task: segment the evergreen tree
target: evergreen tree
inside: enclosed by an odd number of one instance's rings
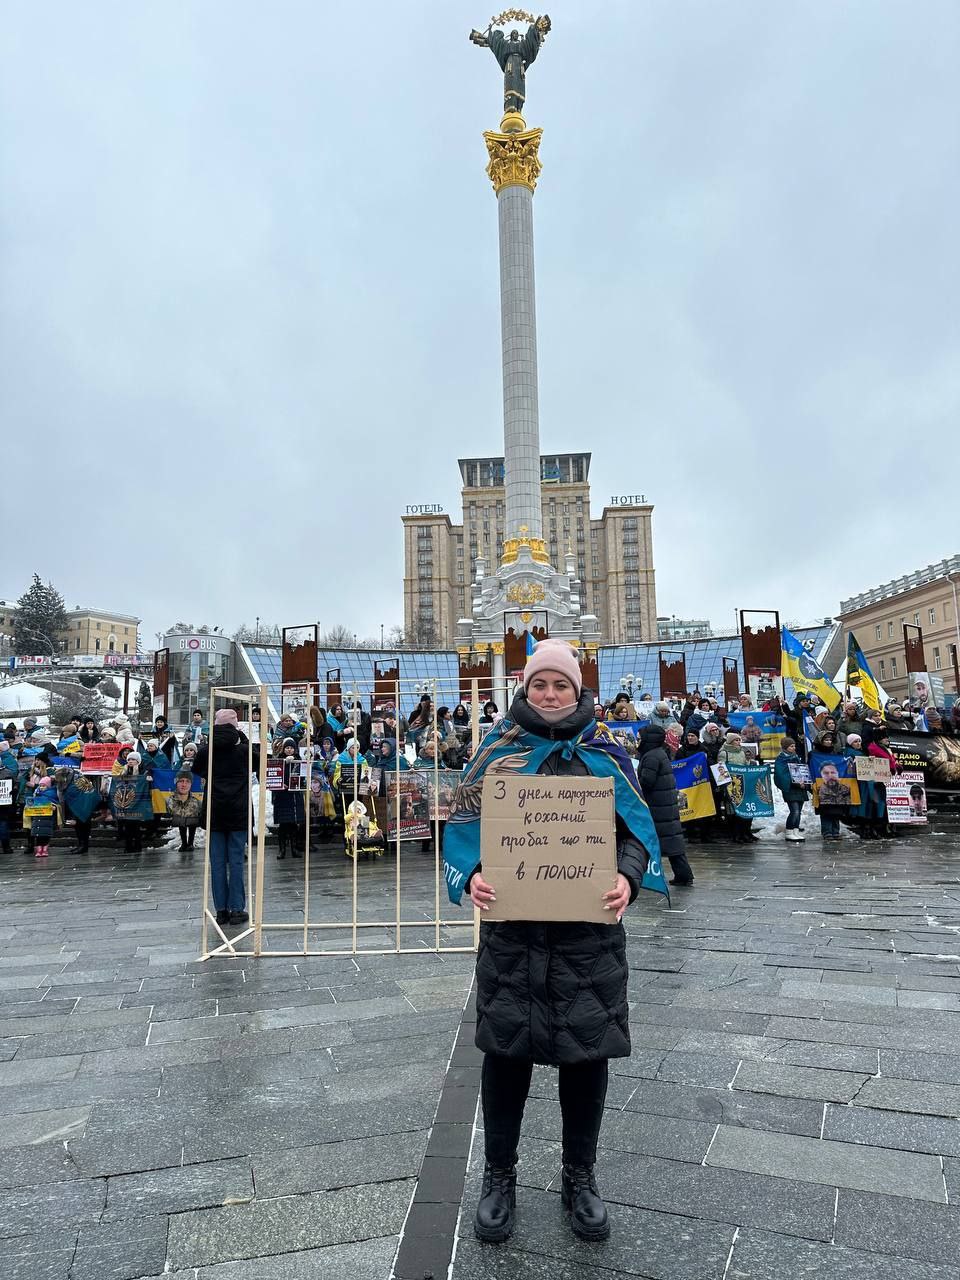
[[[52,645],[54,652],[59,652],[61,639],[69,624],[64,599],[51,583],[43,584],[38,574],[34,573],[31,585],[19,599],[14,625],[14,637],[15,653],[25,655],[49,654]]]

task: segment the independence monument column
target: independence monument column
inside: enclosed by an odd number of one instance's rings
[[[537,19],[518,10],[510,10],[496,21],[524,18],[531,24],[523,37],[515,30],[508,36],[490,26],[486,33],[471,32],[471,41],[491,49],[504,72],[504,112],[499,132],[484,132],[489,159],[487,170],[498,200],[504,426],[505,492],[504,560],[515,559],[520,545],[528,546],[535,561],[548,563],[542,528],[533,221],[533,195],[541,168],[537,153],[543,129],[527,129],[522,113],[525,97],[525,72],[537,55],[551,24],[548,16]]]
[[[550,19],[511,9],[492,19],[486,32],[471,31],[470,41],[492,52],[504,75],[504,111],[499,130],[483,133],[488,156],[487,173],[497,197],[499,234],[505,485],[504,549],[498,567],[478,559],[472,593],[472,616],[458,621],[458,650],[462,665],[484,661],[489,653],[494,699],[502,709],[508,702],[510,674],[524,665],[524,632],[567,639],[578,649],[582,642],[595,646],[600,637],[597,618],[581,614],[581,584],[576,578],[574,557],[569,546],[560,572],[550,565],[542,525],[533,218],[533,195],[541,168],[538,153],[542,129],[528,129],[522,113],[526,95],[526,75],[551,27]],[[528,23],[525,33],[497,29],[513,20]]]

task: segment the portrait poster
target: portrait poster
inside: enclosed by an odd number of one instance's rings
[[[809,766],[813,788],[813,803],[818,812],[821,806],[840,807],[859,806],[861,798],[853,758],[817,752],[812,752],[809,759]]]
[[[460,772],[451,770],[439,770],[436,775],[436,788],[434,784],[434,774],[427,774],[429,789],[428,793],[429,805],[429,815],[431,823],[436,820],[443,822],[448,820],[454,796],[461,777]]]
[[[284,775],[284,789],[291,791],[304,791],[306,787],[307,764],[300,761],[287,759],[283,761]]]
[[[891,824],[900,825],[918,825],[927,823],[927,799],[923,773],[917,772],[904,772],[892,778],[886,785],[886,798],[888,819]]]
[[[275,763],[268,762],[266,766],[266,788],[272,791],[285,789],[284,770],[284,761],[279,761]]]
[[[410,771],[405,773],[388,775],[386,783],[387,807],[387,823],[386,832],[388,840],[408,840],[421,840],[430,838],[431,834],[429,791],[426,774],[422,771]]]
[[[808,785],[812,781],[809,767],[806,764],[788,763],[788,769],[791,780],[795,785]]]
[[[730,785],[731,780],[731,774],[726,762],[719,762],[711,767],[711,772],[715,783],[718,787]]]

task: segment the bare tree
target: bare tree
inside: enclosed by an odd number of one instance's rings
[[[356,647],[355,634],[345,624],[336,624],[324,633],[321,642],[324,647],[337,649],[350,648]]]

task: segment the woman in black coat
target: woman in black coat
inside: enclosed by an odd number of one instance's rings
[[[514,1226],[517,1146],[534,1063],[557,1066],[563,1127],[562,1201],[574,1233],[587,1240],[605,1239],[610,1232],[607,1211],[597,1189],[594,1169],[607,1085],[607,1059],[630,1055],[627,992],[628,967],[621,916],[638,892],[649,863],[659,876],[659,865],[618,816],[616,888],[604,895],[603,906],[612,913],[611,923],[482,922],[476,972],[477,1006],[476,1045],[483,1051],[482,1096],[486,1164],[474,1230],[481,1240],[496,1242],[509,1238]],[[515,697],[509,716],[496,730],[502,737],[518,729],[542,746],[556,743],[537,771],[541,775],[590,776],[586,762],[561,744],[576,742],[594,725],[594,700],[590,691],[582,691],[579,666],[571,648],[564,641],[541,641],[525,668],[525,689]],[[495,893],[476,866],[466,885],[472,901],[482,911],[488,910]],[[479,790],[477,777],[466,784]]]
[[[660,844],[661,855],[669,859],[673,874],[672,885],[689,888],[695,880],[687,858],[680,817],[675,777],[671,762],[664,747],[666,733],[659,725],[647,724],[641,732],[638,762],[638,780],[655,825]]]
[[[213,765],[212,779],[206,784],[204,803],[210,811],[210,840],[209,853],[212,891],[218,924],[244,924],[249,918],[245,908],[244,856],[250,811],[250,790],[251,770],[248,739],[239,731],[236,710],[224,708],[216,712],[212,733]],[[193,763],[193,772],[207,779],[210,746],[206,743],[201,746]],[[254,771],[259,767],[259,746],[252,747]]]

